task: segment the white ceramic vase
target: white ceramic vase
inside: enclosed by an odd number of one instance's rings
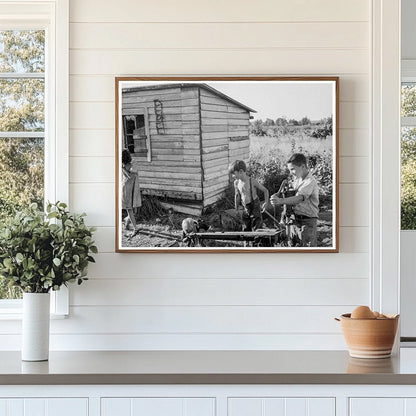
[[[49,341],[50,319],[50,293],[23,293],[23,310],[22,333],[22,361],[46,361],[49,357]]]

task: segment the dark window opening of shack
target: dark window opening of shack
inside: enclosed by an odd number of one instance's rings
[[[139,156],[146,156],[148,152],[147,143],[147,139],[145,125],[145,115],[129,115],[127,116],[123,116],[124,122],[124,130],[125,136],[124,145],[130,152]]]

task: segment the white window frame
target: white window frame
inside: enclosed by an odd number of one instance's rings
[[[400,307],[400,123],[400,98],[401,72],[400,68],[401,58],[400,54],[401,44],[400,40],[401,26],[401,6],[400,2],[388,0],[373,0],[371,4],[372,26],[372,59],[371,63],[372,67],[371,103],[370,108],[372,143],[371,149],[372,159],[371,203],[370,212],[372,223],[370,240],[371,244],[371,256],[370,265],[371,269],[370,306],[374,310],[382,311],[386,313],[400,313]],[[395,350],[399,347],[396,343]]]
[[[416,236],[416,230],[400,230],[402,247],[401,260],[402,269],[401,274],[401,331],[401,337],[408,338],[400,345],[408,347],[414,347],[415,343],[413,340],[415,333],[415,325],[413,322],[413,318],[415,310],[413,295],[414,290],[413,277],[413,264],[411,259],[414,243]],[[416,60],[402,60],[401,73],[401,83],[416,83]],[[401,127],[416,127],[416,117],[401,117]]]
[[[45,183],[45,201],[56,201],[69,202],[69,165],[68,161],[69,145],[69,0],[0,0],[0,30],[26,30],[46,30],[45,43]],[[68,290],[63,286],[60,291],[52,291],[51,302],[51,315],[62,316],[69,314]],[[20,318],[21,314],[22,304],[21,300],[0,300],[0,319]]]

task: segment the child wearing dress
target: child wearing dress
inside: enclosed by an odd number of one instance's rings
[[[122,209],[127,210],[126,229],[127,229],[130,222],[133,225],[134,229],[133,233],[137,231],[137,224],[133,209],[141,207],[142,204],[138,173],[132,169],[132,158],[129,150],[125,149],[122,152]]]

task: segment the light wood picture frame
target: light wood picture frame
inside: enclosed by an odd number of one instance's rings
[[[339,77],[277,77],[115,77],[116,188],[116,252],[197,252],[202,253],[325,252],[339,252],[338,191]]]

